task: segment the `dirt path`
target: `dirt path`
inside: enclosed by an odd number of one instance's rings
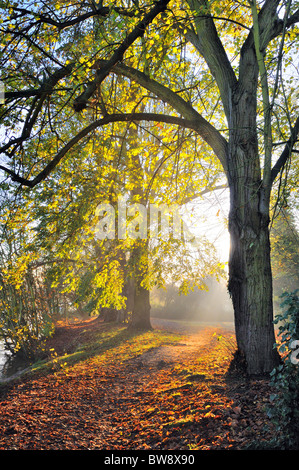
[[[224,382],[220,380],[220,368],[216,373],[218,382],[213,384],[216,395],[212,398],[210,385],[213,381],[209,365],[205,362],[204,357],[215,345],[214,331],[220,333],[219,327],[210,327],[181,324],[177,322],[159,321],[152,321],[154,327],[182,334],[183,341],[178,343],[172,343],[151,349],[135,358],[127,361],[118,368],[117,373],[112,379],[109,394],[105,398],[105,406],[113,415],[102,437],[105,441],[107,449],[189,449],[196,448],[198,439],[204,442],[199,431],[195,412],[199,409],[205,418],[200,425],[205,427],[211,418],[216,419],[214,423],[216,427],[219,416],[212,413],[211,408],[212,403],[216,409],[219,404],[225,410],[232,401],[226,397],[220,398],[217,394],[225,390]],[[198,366],[199,357],[203,359],[203,367]],[[207,435],[209,431],[201,429],[202,435]],[[215,374],[214,364],[210,364],[213,374]],[[210,448],[209,444],[204,443],[202,448]],[[226,446],[230,445],[230,438],[226,439]],[[224,435],[217,438],[223,443]],[[217,443],[214,448],[219,448]]]
[[[199,356],[201,348],[208,345],[210,343],[211,339],[207,332],[211,333],[212,327],[207,327],[197,324],[186,324],[179,322],[155,319],[152,319],[152,327],[164,330],[169,332],[178,333],[183,335],[183,341],[178,343],[170,343],[150,350],[132,361],[130,363],[142,364],[143,368],[152,367],[162,367],[181,364],[182,365],[188,364],[188,360],[192,357],[194,358]],[[215,331],[219,331],[219,327],[214,327]]]
[[[36,379],[17,383],[0,401],[0,449],[23,449],[66,450],[70,449],[113,450],[145,449],[160,450],[195,450],[241,448],[252,438],[268,439],[263,430],[265,422],[264,399],[267,394],[267,384],[257,383],[246,383],[242,379],[228,383],[225,376],[230,358],[225,354],[225,350],[219,351],[219,343],[213,332],[231,335],[228,328],[207,327],[200,325],[183,325],[177,322],[161,322],[153,320],[153,327],[182,333],[182,341],[151,349],[135,358],[103,367],[93,358],[86,362],[79,363],[62,376],[48,375]]]
[[[231,358],[226,349],[218,350],[217,334],[229,338],[233,335],[232,325],[211,326],[195,325],[184,325],[174,322],[153,322],[153,326],[175,332],[181,332],[184,336],[182,342],[155,348],[126,363],[118,369],[118,374],[113,380],[113,386],[107,399],[111,411],[115,413],[110,422],[110,428],[105,436],[107,449],[155,449],[206,450],[243,449],[254,441],[262,442],[271,439],[271,426],[265,412],[265,404],[268,403],[269,390],[267,381],[247,381],[241,377],[228,378],[226,374]]]

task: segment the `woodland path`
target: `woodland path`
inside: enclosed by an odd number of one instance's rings
[[[153,319],[154,328],[166,328],[182,335],[182,341],[151,349],[143,354],[108,367],[99,367],[92,359],[87,363],[79,363],[61,378],[49,375],[28,381],[21,380],[0,396],[0,449],[89,450],[136,450],[140,449],[183,450],[242,449],[255,438],[266,440],[270,437],[264,430],[266,418],[264,408],[268,393],[267,381],[247,381],[242,378],[227,379],[226,374],[230,359],[225,348],[220,350],[221,342],[217,341],[217,334],[230,339],[233,332],[227,327],[183,325],[176,322],[163,322]]]

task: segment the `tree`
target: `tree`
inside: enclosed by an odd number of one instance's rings
[[[54,330],[54,323],[57,318],[57,313],[61,305],[61,297],[59,291],[51,287],[51,276],[46,264],[35,263],[38,257],[37,250],[32,242],[34,237],[26,216],[28,213],[24,204],[21,218],[14,210],[16,202],[11,193],[11,199],[7,198],[0,206],[1,227],[0,246],[0,335],[10,353],[21,355],[31,360],[36,358],[43,353],[43,340],[51,335]]]
[[[231,240],[229,267],[229,289],[234,307],[238,356],[245,364],[249,374],[269,373],[279,359],[274,344],[272,285],[269,232],[271,191],[295,153],[299,128],[298,105],[292,96],[294,89],[294,77],[286,69],[299,48],[296,44],[299,15],[298,2],[273,0],[240,2],[195,0],[176,2],[160,0],[150,5],[140,2],[124,2],[120,8],[112,2],[104,5],[49,2],[29,6],[27,2],[2,2],[2,33],[4,37],[4,50],[1,61],[6,87],[6,105],[1,116],[8,131],[1,149],[8,161],[0,167],[16,183],[32,188],[45,180],[67,154],[96,130],[115,122],[133,121],[137,123],[156,122],[192,130],[205,142],[214,155],[215,166],[221,164],[230,189],[229,229]],[[142,106],[146,104],[143,112],[139,112],[141,103],[126,99],[126,94],[116,103],[112,85],[115,76],[136,82],[143,92]],[[164,112],[151,113],[151,104],[157,99],[164,103]],[[62,108],[70,120],[59,121]],[[56,153],[48,151],[56,147]]]

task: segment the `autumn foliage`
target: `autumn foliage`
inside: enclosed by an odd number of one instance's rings
[[[268,402],[268,384],[266,380],[248,381],[241,377],[227,374],[234,346],[234,335],[230,330],[210,327],[200,329],[192,334],[186,328],[178,333],[167,332],[167,324],[161,325],[150,332],[137,334],[129,333],[123,326],[107,325],[95,320],[61,326],[52,340],[48,343],[50,364],[37,367],[34,373],[3,385],[1,389],[0,415],[1,419],[0,449],[117,449],[173,449],[199,450],[216,449],[244,449],[256,439],[267,442],[271,437],[271,427],[264,408]],[[82,360],[85,351],[89,356]],[[50,353],[57,350],[56,356]],[[98,344],[98,349],[91,350]]]

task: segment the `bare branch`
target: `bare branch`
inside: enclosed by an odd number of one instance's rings
[[[284,149],[271,171],[271,184],[272,182],[272,185],[276,178],[279,173],[284,167],[292,152],[294,151],[293,148],[297,140],[299,132],[299,117],[298,117],[293,128],[291,130],[291,134],[289,139],[286,144]]]

